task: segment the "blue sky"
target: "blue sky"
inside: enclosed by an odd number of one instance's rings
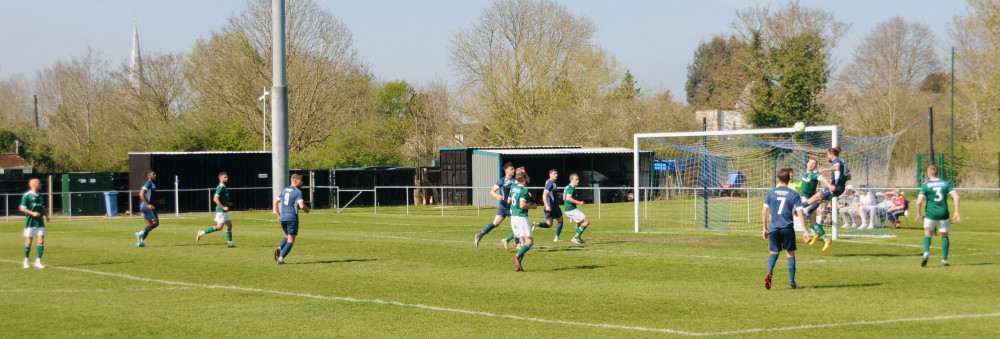
[[[30,77],[57,61],[85,55],[89,46],[117,63],[128,59],[133,24],[137,20],[143,53],[187,53],[195,41],[222,27],[230,16],[246,8],[246,0],[113,1],[109,0],[36,0],[7,2],[0,11],[0,29],[5,32],[0,40],[0,79],[19,73]],[[769,4],[775,9],[788,1],[706,0],[555,0],[565,5],[573,14],[591,19],[597,26],[596,42],[613,53],[622,66],[630,70],[646,93],[670,89],[676,99],[682,98],[687,67],[698,44],[716,34],[728,34],[736,11],[758,4]],[[484,0],[432,0],[416,1],[394,0],[315,0],[318,5],[330,11],[352,31],[359,56],[381,80],[403,79],[418,87],[436,81],[451,85],[457,83],[457,78],[447,65],[447,57],[453,32],[471,25],[492,2]],[[836,18],[852,26],[834,51],[836,68],[849,63],[854,47],[877,23],[898,15],[907,20],[927,23],[937,36],[940,58],[945,59],[952,43],[946,31],[954,16],[965,13],[965,2],[956,0],[866,0],[802,1],[803,5],[833,12]]]

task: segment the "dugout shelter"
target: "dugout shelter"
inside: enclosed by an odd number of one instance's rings
[[[157,177],[155,183],[157,187],[156,204],[161,213],[175,211],[174,187],[175,175],[179,182],[177,205],[180,212],[206,212],[214,208],[210,194],[218,184],[218,173],[225,171],[229,177],[228,187],[234,210],[261,209],[270,209],[272,200],[271,193],[271,152],[223,152],[201,151],[199,152],[167,152],[129,153],[129,189],[133,191],[130,196],[133,201],[133,213],[138,213],[139,205],[138,191],[146,181],[145,173],[150,170],[156,171]]]

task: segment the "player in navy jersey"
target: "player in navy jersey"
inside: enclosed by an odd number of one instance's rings
[[[817,192],[813,196],[809,198],[805,205],[808,206],[821,201],[827,201],[834,197],[838,197],[844,193],[846,189],[846,183],[850,178],[850,173],[847,165],[839,156],[841,150],[840,146],[828,149],[827,157],[830,163],[830,167],[818,170],[821,173],[826,172],[830,173],[831,178],[827,187],[823,188]]]
[[[538,227],[548,228],[552,226],[553,222],[556,221],[557,225],[554,242],[558,242],[564,222],[561,209],[556,203],[557,186],[556,181],[558,178],[558,171],[552,168],[549,172],[549,178],[545,184],[542,198],[545,216],[546,221],[537,223]]]
[[[144,229],[134,233],[138,241],[136,247],[145,247],[144,241],[152,230],[159,226],[158,217],[155,204],[153,206],[153,198],[156,191],[156,187],[154,183],[157,177],[155,171],[148,171],[146,174],[147,180],[140,190],[139,197],[141,202],[140,207],[146,226]]]
[[[278,247],[274,252],[274,257],[277,264],[284,264],[284,260],[292,248],[298,232],[299,221],[298,216],[298,212],[300,209],[308,214],[310,210],[303,200],[302,193],[299,189],[302,185],[301,175],[297,174],[293,174],[290,179],[291,185],[280,192],[273,203],[273,211],[277,216],[285,235]]]
[[[765,288],[770,290],[773,271],[779,252],[785,250],[788,259],[789,285],[790,289],[796,289],[795,277],[795,261],[796,239],[793,220],[793,215],[796,214],[805,221],[801,199],[797,192],[787,187],[790,177],[791,168],[783,168],[778,172],[777,179],[780,186],[767,191],[761,215],[763,223],[763,238],[769,241],[769,254],[767,274],[765,280]]]
[[[493,221],[487,224],[481,232],[475,234],[474,239],[475,246],[478,247],[481,238],[500,225],[503,220],[511,215],[509,202],[508,202],[511,186],[516,183],[514,178],[515,170],[513,164],[508,162],[503,166],[504,176],[500,178],[490,191],[490,195],[494,198],[499,200],[498,209],[497,213]]]

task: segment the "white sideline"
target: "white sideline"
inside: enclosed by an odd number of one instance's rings
[[[122,274],[67,267],[49,265],[47,268],[66,270],[121,278],[140,281],[199,288],[224,289],[239,291],[263,293],[314,299],[341,301],[359,303],[369,303],[422,309],[427,310],[527,321],[565,325],[664,333],[692,336],[711,336],[814,329],[822,328],[884,324],[893,323],[977,318],[1000,317],[1000,312],[996,313],[956,315],[944,315],[932,317],[894,319],[881,320],[795,326],[774,328],[760,328],[730,331],[710,332],[692,332],[669,329],[619,325],[602,323],[589,323],[548,319],[461,309],[374,299],[359,299],[348,297],[331,297],[319,295],[269,290],[245,287],[201,284],[146,278]],[[0,261],[10,263],[19,263],[19,261],[0,259]]]

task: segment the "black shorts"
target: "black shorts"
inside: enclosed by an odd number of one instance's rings
[[[792,252],[796,250],[796,239],[794,228],[788,227],[790,228],[782,228],[769,231],[769,251],[772,252],[777,253],[783,250],[787,252]]]
[[[286,235],[288,235],[297,236],[299,224],[297,220],[293,221],[282,221],[280,222],[283,230]]]

